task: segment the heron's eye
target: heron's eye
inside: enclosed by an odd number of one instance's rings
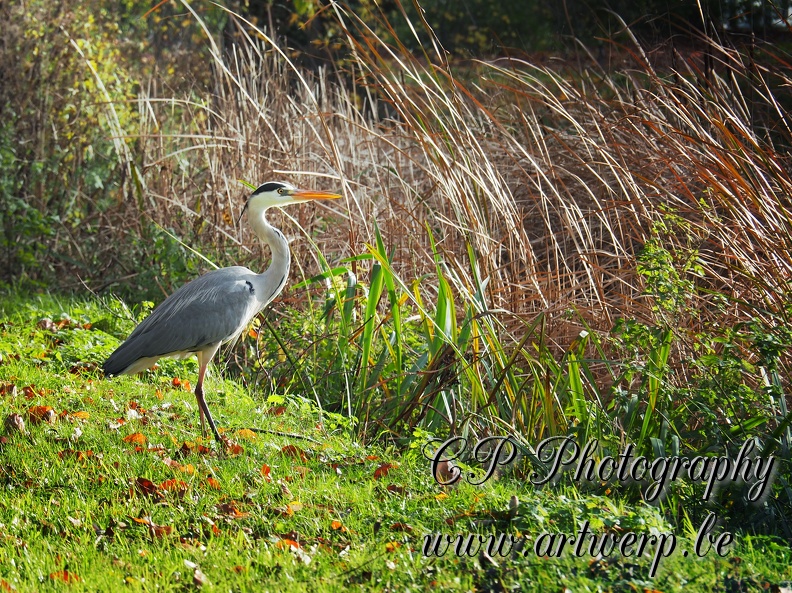
[[[283,194],[285,190],[283,188],[279,188],[281,189],[278,189],[278,193],[281,194]]]

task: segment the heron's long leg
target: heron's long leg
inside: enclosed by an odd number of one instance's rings
[[[204,398],[203,389],[203,382],[207,366],[209,362],[219,346],[219,344],[208,352],[205,351],[197,353],[199,364],[199,373],[195,393],[199,409],[199,413],[202,427],[202,431],[205,435],[204,419],[205,417],[217,442],[222,444],[223,440],[218,431]]]

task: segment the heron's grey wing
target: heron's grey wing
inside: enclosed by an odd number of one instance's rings
[[[127,339],[107,360],[103,366],[106,375],[121,374],[138,360],[146,358],[155,358],[181,352],[195,352],[208,345],[227,341],[239,333],[258,311],[260,303],[254,296],[253,285],[248,278],[254,274],[244,267],[233,267],[212,271],[183,286],[164,301],[142,322],[134,330]]]

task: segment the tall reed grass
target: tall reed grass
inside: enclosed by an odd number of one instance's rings
[[[246,190],[238,182],[282,178],[344,192],[342,204],[273,214],[274,222],[293,236],[300,289],[321,286],[320,293],[286,292],[281,306],[321,320],[298,331],[276,316],[272,325],[294,339],[271,344],[273,386],[298,390],[359,420],[362,434],[406,438],[415,430],[492,433],[511,429],[525,440],[570,432],[618,443],[634,438],[645,451],[707,446],[696,431],[713,439],[737,437],[711,427],[755,413],[742,406],[727,407],[684,389],[694,381],[709,381],[711,391],[745,384],[752,393],[775,390],[757,409],[751,428],[776,429],[786,416],[787,364],[782,326],[788,322],[790,255],[789,62],[784,54],[759,45],[746,52],[709,36],[684,47],[670,43],[647,54],[626,26],[610,41],[619,63],[604,65],[583,51],[577,68],[533,64],[529,56],[460,62],[447,55],[424,22],[411,24],[433,39],[421,56],[408,52],[383,17],[376,28],[337,3],[330,4],[347,53],[334,64],[309,70],[295,63],[285,44],[242,16],[230,13],[223,42],[189,3],[182,5],[205,34],[209,86],[174,96],[161,79],[142,84],[126,129],[112,114],[113,99],[97,81],[95,100],[107,107],[104,119],[124,178],[124,190],[102,214],[106,261],[150,220],[224,263],[237,261],[259,267],[266,256],[238,220]],[[727,378],[696,360],[703,355],[745,364]],[[93,56],[81,51],[87,69]],[[88,282],[108,287],[102,277]]]

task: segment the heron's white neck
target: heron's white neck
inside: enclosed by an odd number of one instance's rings
[[[262,273],[258,275],[260,285],[257,292],[264,305],[272,300],[282,289],[289,274],[291,256],[288,243],[281,231],[270,225],[266,219],[266,209],[256,211],[252,209],[249,213],[249,223],[260,240],[270,247],[272,259],[270,266]]]

